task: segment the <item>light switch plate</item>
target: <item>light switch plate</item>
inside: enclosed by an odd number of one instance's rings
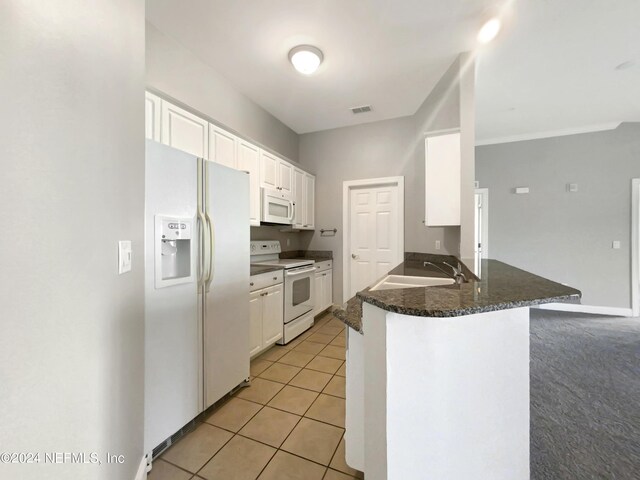
[[[573,193],[578,192],[578,184],[576,183],[571,183],[567,184],[567,190],[568,192]]]
[[[440,250],[441,246],[441,242],[440,240],[436,240],[435,243],[435,248],[436,250]]]
[[[529,192],[529,187],[515,187],[514,192],[514,193],[519,194],[528,194]]]
[[[619,241],[613,241],[612,244],[612,248],[615,249],[620,249],[621,247],[621,242]]]
[[[131,271],[132,257],[132,252],[131,241],[118,241],[118,262],[119,268],[118,272],[121,274]]]

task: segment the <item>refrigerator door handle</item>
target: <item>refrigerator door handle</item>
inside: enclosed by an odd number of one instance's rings
[[[204,213],[206,203],[206,199],[203,194],[203,187],[205,179],[206,179],[205,162],[203,158],[198,158],[197,169],[197,211],[199,231],[199,241],[200,241],[198,250],[199,254],[198,265],[198,288],[204,286],[208,273],[206,269],[207,267],[205,260],[206,258],[206,248],[207,234],[205,230],[207,228],[207,222]]]
[[[214,271],[214,262],[215,240],[214,228],[210,217],[206,211],[205,214],[209,232],[209,258],[208,273],[205,282],[205,291],[209,293],[211,283],[212,283]]]
[[[197,212],[199,243],[198,249],[199,253],[198,258],[198,287],[201,287],[204,283],[205,274],[204,253],[205,246],[206,236],[205,232],[206,220],[199,207]]]

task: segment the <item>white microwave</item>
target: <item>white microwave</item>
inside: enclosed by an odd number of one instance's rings
[[[262,205],[261,222],[275,224],[293,225],[293,221],[295,205],[291,196],[287,193],[276,189],[262,188]]]

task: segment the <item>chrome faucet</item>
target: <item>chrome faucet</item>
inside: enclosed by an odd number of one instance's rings
[[[465,275],[462,270],[462,266],[459,261],[457,268],[445,261],[441,262],[446,265],[452,269],[453,273],[448,272],[443,269],[438,265],[434,263],[429,261],[424,261],[423,266],[425,267],[430,265],[436,268],[448,276],[449,276],[455,280],[457,284],[466,283],[467,279]]]

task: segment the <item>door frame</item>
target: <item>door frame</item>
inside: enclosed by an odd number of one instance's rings
[[[631,237],[631,286],[632,308],[632,316],[636,317],[640,315],[640,178],[634,178],[632,181],[632,217],[631,226],[632,230]]]
[[[349,299],[350,283],[351,282],[349,254],[350,250],[350,233],[351,229],[350,208],[350,195],[352,190],[368,187],[391,186],[397,186],[398,190],[398,245],[400,258],[404,258],[404,176],[394,176],[359,180],[343,181],[343,249],[342,253],[343,259],[343,303]]]
[[[489,258],[489,188],[475,188],[475,194],[480,194],[482,197],[482,202],[481,213],[482,211],[481,225],[482,253],[481,258],[485,259]],[[474,214],[478,212],[476,207]]]

